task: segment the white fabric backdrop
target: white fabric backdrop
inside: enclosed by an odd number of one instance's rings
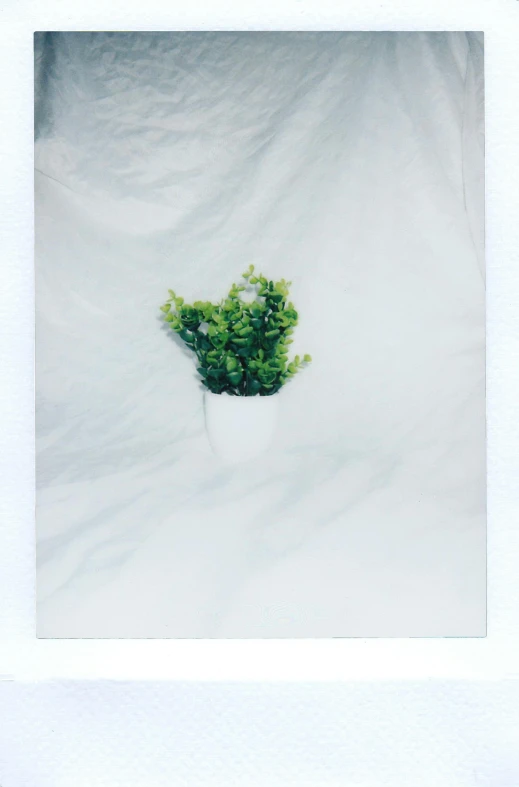
[[[483,52],[479,34],[446,33],[65,33],[36,37],[36,172],[38,636],[477,636],[485,633],[485,473],[483,183]],[[201,394],[193,364],[161,326],[158,308],[170,286],[188,299],[217,298],[251,261],[271,276],[288,277],[300,319],[294,349],[312,353],[315,363],[282,392],[282,419],[276,444],[267,459],[233,470],[223,469],[211,455],[204,432]]]

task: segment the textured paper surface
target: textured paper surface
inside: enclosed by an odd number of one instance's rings
[[[1,35],[2,178],[0,183],[2,248],[0,301],[2,380],[0,386],[1,470],[0,673],[38,676],[180,677],[318,679],[365,677],[367,684],[327,687],[327,699],[310,687],[261,687],[256,708],[250,697],[257,687],[249,686],[230,700],[227,686],[209,700],[198,686],[193,695],[178,687],[107,687],[98,683],[44,685],[0,684],[2,784],[6,787],[157,784],[188,784],[350,784],[359,787],[402,785],[515,787],[518,782],[517,684],[509,682],[424,682],[389,688],[375,679],[444,676],[496,676],[517,673],[518,458],[519,349],[517,184],[511,174],[519,170],[517,136],[519,96],[518,2],[427,2],[349,3],[347,12],[335,2],[261,3],[261,11],[251,5],[191,3],[179,12],[153,0],[106,4],[95,0],[80,8],[59,2],[10,3],[4,8]],[[292,28],[486,30],[489,502],[489,631],[486,640],[310,643],[294,643],[44,642],[35,640],[33,446],[32,146],[32,31],[51,29],[191,29],[206,25],[213,28],[263,26]]]
[[[516,787],[519,782],[519,684],[507,682],[433,682],[398,684],[248,684],[250,685],[85,683],[0,684],[0,705],[4,716],[0,741],[0,766],[2,787],[162,787],[239,785],[243,787],[450,787]]]

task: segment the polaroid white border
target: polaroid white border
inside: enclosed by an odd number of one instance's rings
[[[0,479],[0,676],[22,679],[71,678],[300,681],[371,680],[404,680],[428,678],[497,678],[519,674],[518,580],[519,550],[519,364],[519,238],[517,173],[519,169],[519,0],[390,0],[354,0],[342,5],[335,0],[256,0],[249,3],[200,1],[181,7],[160,0],[75,3],[58,0],[21,0],[3,6],[1,40],[2,177],[0,181],[2,255],[0,297],[0,354],[2,379],[0,385],[0,431],[2,443]],[[37,640],[35,636],[34,427],[33,144],[33,32],[39,30],[203,30],[466,30],[485,31],[486,112],[488,439],[488,636],[480,639],[186,640]]]

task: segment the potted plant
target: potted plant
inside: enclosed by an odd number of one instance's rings
[[[287,302],[290,283],[283,279],[275,282],[256,272],[252,264],[243,275],[244,284],[233,284],[226,298],[218,303],[196,301],[191,306],[169,289],[170,298],[161,307],[165,320],[196,356],[201,380],[206,389],[204,399],[207,432],[213,451],[225,459],[238,461],[255,456],[267,449],[274,434],[279,391],[299,370],[311,361],[310,355],[298,356],[289,361],[289,346],[293,341],[291,336],[298,321],[298,314],[291,302]],[[246,290],[249,297],[241,296]]]

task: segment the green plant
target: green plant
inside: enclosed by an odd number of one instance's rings
[[[289,283],[283,279],[277,282],[269,281],[262,274],[256,275],[252,264],[243,275],[246,284],[233,284],[226,298],[216,304],[199,301],[190,306],[169,289],[170,298],[160,308],[165,315],[165,320],[196,355],[199,363],[198,370],[206,387],[215,394],[227,393],[238,396],[273,395],[304,366],[311,361],[310,355],[295,356],[291,362],[288,357],[292,332],[298,321],[298,314],[291,302],[287,303]],[[240,294],[248,288],[255,294],[251,301],[244,301]]]

